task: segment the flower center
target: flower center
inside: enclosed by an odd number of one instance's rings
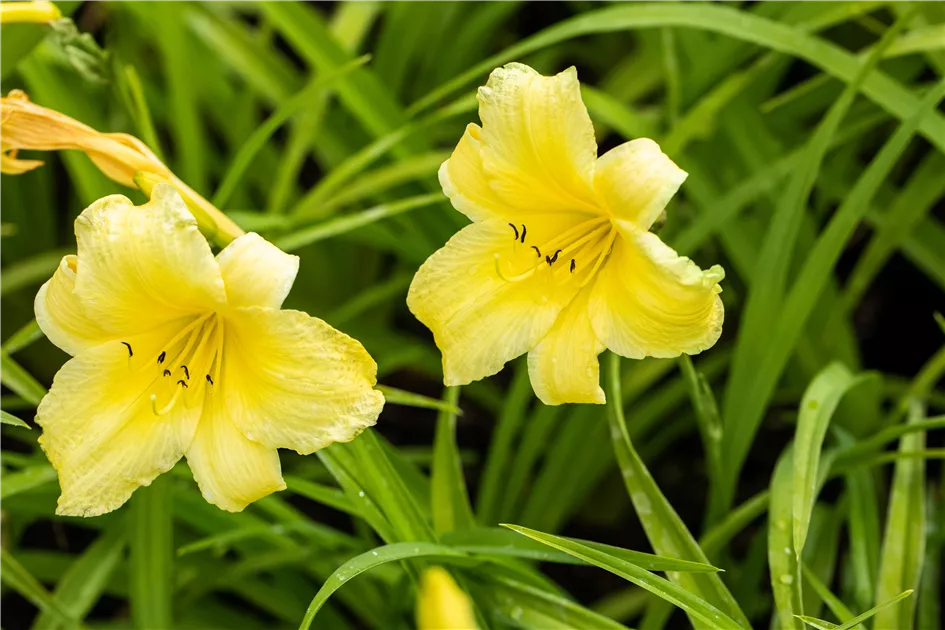
[[[575,281],[579,283],[578,288],[582,288],[592,280],[611,251],[617,232],[609,217],[594,216],[542,242],[527,241],[528,230],[525,224],[517,225],[509,222],[513,240],[510,255],[504,257],[498,253],[494,254],[495,269],[500,278],[508,282],[521,282],[542,273],[554,285]],[[523,265],[521,259],[523,255],[529,260]],[[516,274],[512,268],[520,270]]]
[[[166,415],[182,400],[187,407],[196,401],[202,401],[204,393],[211,391],[213,386],[220,382],[223,338],[223,322],[215,313],[208,313],[193,320],[164,345],[153,365],[144,369],[155,369],[155,376],[150,389],[150,399],[153,412],[158,416]]]

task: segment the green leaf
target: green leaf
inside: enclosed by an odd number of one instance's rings
[[[433,558],[445,560],[460,558],[469,558],[464,553],[445,546],[427,542],[402,542],[388,545],[363,553],[346,562],[331,574],[325,581],[312,600],[299,627],[302,630],[306,630],[310,627],[315,616],[332,594],[350,579],[374,567],[390,562],[416,558]]]
[[[625,560],[571,540],[522,527],[504,524],[504,526],[523,535],[565,552],[626,579],[682,609],[706,627],[738,630],[741,626],[717,608],[683,588]]]
[[[502,406],[498,415],[496,427],[493,433],[484,469],[480,478],[476,510],[481,523],[490,524],[497,522],[500,506],[500,497],[509,471],[510,461],[513,454],[512,445],[525,419],[527,405],[534,398],[528,375],[527,366],[520,362],[515,366],[515,374],[503,400]]]
[[[710,385],[704,375],[696,370],[689,355],[682,355],[679,360],[682,374],[685,380],[696,418],[706,455],[709,476],[712,484],[720,483],[722,479],[722,455],[721,451],[723,428],[715,398]]]
[[[911,591],[918,588],[922,570],[925,542],[925,462],[920,458],[906,458],[897,461],[891,489],[876,592],[876,602],[882,602],[905,590]],[[907,605],[894,608],[883,608],[877,613],[875,624],[877,628],[891,627],[900,630],[909,630],[913,627],[915,614],[915,601]],[[925,447],[925,433],[917,432],[903,436],[900,441],[899,454],[920,452]],[[920,404],[914,401],[910,407],[909,422],[913,424],[920,422],[924,414]]]
[[[144,630],[173,627],[172,605],[173,579],[173,541],[172,480],[165,474],[155,479],[150,485],[138,489],[131,498],[128,516],[128,538],[130,547],[129,568],[129,587],[132,618],[137,629]]]
[[[219,209],[225,206],[256,156],[276,131],[294,115],[312,102],[315,97],[344,76],[362,66],[368,61],[369,57],[364,56],[347,63],[331,73],[318,76],[298,92],[286,100],[249,136],[233,158],[227,171],[210,202]]]
[[[887,610],[894,605],[912,594],[913,590],[909,590],[902,593],[890,600],[871,609],[841,625],[834,624],[810,617],[798,616],[799,619],[817,628],[821,628],[831,630],[850,630],[862,622],[872,617],[878,613]],[[884,627],[888,627],[877,625],[877,628]]]
[[[853,80],[823,118],[806,147],[803,158],[781,197],[762,244],[750,294],[746,303],[727,388],[724,407],[726,477],[722,486],[721,504],[726,507],[731,503],[738,475],[783,368],[794,349],[799,334],[828,279],[839,252],[881,181],[912,135],[914,125],[923,118],[932,104],[926,101],[910,112],[910,122],[903,125],[871,164],[869,178],[864,174],[806,260],[803,268],[786,301],[784,295],[794,245],[799,234],[807,202],[832,137],[852,104],[857,91],[877,62],[881,53],[905,22],[900,20],[885,35],[868,59],[860,65]]]
[[[14,473],[7,473],[3,475],[0,487],[0,499],[7,499],[19,494],[50,483],[57,479],[57,471],[47,464],[40,464],[26,468]]]
[[[392,543],[396,540],[392,524],[387,517],[383,514],[378,505],[365,489],[364,485],[350,472],[354,459],[350,454],[337,447],[327,448],[317,452],[318,457],[345,492],[356,508],[360,515],[383,541]]]
[[[44,252],[12,264],[5,265],[2,274],[2,284],[0,284],[0,296],[5,296],[24,288],[37,287],[50,278],[58,267],[63,256],[74,252],[74,250],[62,249]]]
[[[415,209],[440,203],[444,200],[441,193],[432,193],[411,197],[387,204],[381,204],[360,212],[335,218],[309,227],[299,228],[292,232],[274,239],[275,244],[285,251],[291,251],[316,242],[352,231],[381,220],[396,216]]]
[[[931,486],[927,493],[927,517],[926,550],[922,575],[919,585],[916,624],[917,628],[937,628],[942,626],[940,593],[942,586],[942,552],[945,541],[943,534],[943,525],[945,521],[941,491],[941,486],[937,487]]]
[[[489,582],[489,587],[484,584],[474,587],[472,592],[477,599],[487,595],[504,614],[509,621],[529,627],[546,629],[551,628],[553,623],[561,624],[561,628],[571,629],[576,628],[600,630],[626,630],[625,626],[577,604],[566,598],[502,576],[495,576]],[[529,623],[531,616],[536,617]]]
[[[649,540],[657,554],[708,564],[708,559],[680,518],[658,487],[630,441],[624,416],[620,378],[620,360],[618,355],[611,353],[608,358],[608,403],[612,412],[609,416],[612,443],[625,485]],[[671,574],[673,582],[702,598],[708,603],[736,619],[743,628],[751,627],[737,603],[718,575],[712,574],[707,575]]]
[[[126,542],[125,533],[121,523],[116,526],[110,526],[72,563],[58,581],[54,595],[63,609],[76,619],[83,619],[99,600],[123,557]],[[61,620],[55,615],[47,611],[41,614],[33,626],[33,630],[54,630],[63,627]]]
[[[793,547],[792,527],[794,464],[794,448],[790,445],[778,459],[769,488],[770,494],[768,529],[768,558],[770,577],[776,610],[782,630],[794,629],[803,630],[803,624],[799,623],[796,616],[802,614],[801,577],[798,561],[799,555]]]
[[[801,558],[820,479],[821,449],[830,421],[844,394],[861,381],[863,377],[857,378],[842,364],[836,362],[827,366],[811,381],[801,401],[794,442],[795,446],[793,465],[793,542],[795,553]]]
[[[435,177],[440,166],[451,154],[447,152],[436,151],[422,154],[367,172],[350,182],[347,186],[325,200],[321,205],[320,212],[331,212],[338,208],[375,196],[390,189],[418,179]]]
[[[5,546],[0,551],[0,580],[35,605],[43,612],[48,613],[54,617],[67,628],[79,628],[80,624],[64,610],[60,602],[43,587],[8,551]]]
[[[801,58],[848,84],[853,82],[861,68],[861,62],[856,56],[822,39],[805,33],[797,28],[760,17],[728,6],[647,3],[606,8],[589,12],[558,23],[484,60],[426,95],[410,107],[410,114],[422,111],[500,65],[561,42],[590,34],[674,26],[706,30],[725,35]],[[910,115],[918,104],[918,99],[911,92],[882,72],[872,71],[858,89],[889,113],[901,119]],[[945,151],[945,118],[938,113],[921,126],[922,134],[940,150]]]
[[[9,355],[11,355],[22,349],[23,349],[44,336],[43,333],[35,319],[33,319],[9,337],[4,342],[1,349]]]
[[[440,537],[440,542],[463,551],[480,554],[504,555],[548,562],[571,564],[584,564],[566,553],[560,553],[549,549],[546,545],[534,542],[506,529],[490,527],[451,532]],[[633,551],[613,546],[580,539],[563,538],[624,560],[649,571],[709,573],[719,572],[719,569],[708,564],[675,559],[646,553]]]
[[[462,415],[462,410],[446,401],[425,396],[404,390],[382,385],[375,387],[384,394],[386,404],[387,403],[425,409],[432,409],[451,413],[457,415]]]
[[[3,424],[25,428],[31,430],[32,428],[27,423],[15,416],[3,410],[0,410],[0,421]]]
[[[288,491],[295,493],[327,506],[360,517],[359,511],[347,496],[341,491],[333,487],[323,485],[298,477],[290,475],[283,475]]]
[[[439,535],[447,532],[466,529],[474,526],[475,522],[470,505],[456,440],[456,413],[444,409],[438,414],[437,425],[434,441],[434,455],[431,475],[432,493],[432,511],[434,531]],[[455,409],[459,401],[460,387],[446,388],[443,401],[444,405]]]
[[[353,466],[347,469],[353,475],[390,522],[398,541],[433,541],[434,535],[428,519],[429,511],[419,505],[409,490],[404,478],[390,460],[380,441],[371,429],[367,429],[355,440],[347,444],[336,444],[332,448],[340,447],[346,453],[351,455]]]
[[[802,564],[801,567],[802,574],[805,580],[816,594],[827,606],[830,610],[842,623],[848,621],[854,617],[853,613],[844,605],[842,601],[829,591],[828,587],[812,572],[806,564]],[[807,617],[799,616],[802,620],[807,621]]]
[[[4,351],[0,349],[0,382],[34,406],[38,405],[46,393],[46,389],[31,375]]]

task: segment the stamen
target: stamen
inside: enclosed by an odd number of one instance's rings
[[[514,240],[518,240],[519,238],[519,232],[517,228],[514,224],[510,222],[510,223],[507,224],[513,229],[514,233]]]
[[[163,376],[168,377],[166,376],[171,376],[171,371],[167,369],[164,369],[163,372]]]
[[[188,386],[186,382],[182,379],[178,381],[177,384],[181,385],[184,388],[188,388]]]
[[[557,261],[558,256],[561,252],[563,250],[558,249],[549,259],[546,255],[546,259],[549,265],[551,265]]]
[[[527,230],[525,224],[522,224],[522,229],[520,242],[523,244],[525,243],[526,234]]]
[[[604,246],[598,255],[594,265],[586,278],[581,283],[579,288],[582,288],[592,280],[599,269],[610,252],[617,235],[617,230],[612,228],[609,232]]]
[[[538,258],[541,258],[542,255],[541,252],[538,247],[533,245],[533,246],[530,247],[535,250],[538,256]]]
[[[184,372],[187,379],[188,381],[190,378],[189,371],[187,366],[185,365],[183,365],[181,366]]]
[[[575,270],[576,265],[575,261],[576,260],[572,258],[570,262],[570,271],[572,274]]]
[[[207,382],[211,385],[215,384],[214,383],[209,373],[208,375],[207,373],[206,378]]]
[[[157,360],[158,364],[160,364],[164,362],[166,356],[166,352],[162,351],[159,356]]]
[[[516,276],[508,277],[502,272],[500,265],[500,257],[497,253],[493,255],[494,257],[495,269],[498,276],[504,281],[512,283],[519,282],[532,276],[538,267],[534,267]]]
[[[159,410],[156,405],[157,397],[154,393],[150,395],[150,401],[154,415],[159,416],[166,415],[175,405],[181,393],[182,389],[178,388],[175,392],[170,401],[164,407]]]
[[[132,346],[127,342],[122,341],[121,343],[127,347],[129,353],[129,357],[133,357],[133,355]]]

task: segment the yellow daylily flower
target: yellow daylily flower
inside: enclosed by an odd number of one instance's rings
[[[7,174],[20,174],[41,166],[43,161],[17,159],[18,150],[78,150],[84,152],[107,177],[127,187],[140,189],[148,195],[156,183],[169,183],[175,187],[204,231],[213,234],[220,243],[227,243],[244,233],[235,223],[172,173],[141,140],[126,133],[102,133],[59,112],[32,103],[24,92],[12,89],[8,96],[0,98],[0,172]]]
[[[466,593],[460,589],[449,573],[441,567],[434,566],[425,570],[421,576],[417,606],[417,630],[474,630],[478,628],[470,599]]]
[[[174,186],[155,184],[150,202],[138,207],[119,194],[93,202],[75,221],[78,254],[64,257],[53,277],[40,289],[35,300],[36,320],[48,339],[74,357],[61,368],[35,416],[42,429],[41,446],[59,474],[61,489],[57,514],[93,516],[119,508],[139,486],[146,485],[185,456],[205,499],[225,510],[238,511],[259,498],[284,488],[277,448],[289,448],[306,455],[332,443],[349,441],[375,422],[385,401],[375,386],[376,364],[359,343],[304,312],[280,309],[298,271],[298,257],[286,254],[253,232],[238,237],[215,256]]]
[[[455,208],[473,220],[421,266],[411,285],[407,300],[411,312],[431,330],[442,353],[445,385],[461,385],[497,373],[507,361],[527,352],[530,379],[537,396],[546,404],[605,402],[599,383],[598,354],[607,348],[627,358],[666,357],[697,353],[712,346],[720,336],[724,313],[718,287],[725,273],[717,264],[706,271],[679,255],[648,230],[687,176],[650,139],[635,139],[598,156],[592,123],[583,102],[575,68],[547,78],[524,64],[511,63],[495,70],[478,93],[481,127],[471,123],[452,154],[439,170],[440,184]]]
[[[25,2],[0,2],[0,24],[15,23],[45,23],[61,18],[61,12],[53,3],[46,0],[38,0]]]

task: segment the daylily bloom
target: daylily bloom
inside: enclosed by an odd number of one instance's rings
[[[470,598],[460,588],[446,570],[436,565],[425,570],[421,576],[417,606],[417,630],[474,630],[478,629]]]
[[[0,2],[0,24],[15,23],[45,23],[61,18],[61,12],[53,3],[46,0],[37,0],[25,2]]]
[[[224,509],[236,512],[265,495],[285,488],[277,448],[289,448],[306,455],[337,441],[349,441],[377,420],[384,401],[375,387],[376,364],[358,342],[305,313],[280,308],[297,274],[298,260],[253,233],[241,235],[214,257],[193,216],[171,184],[156,184],[150,202],[138,208],[120,194],[93,202],[74,222],[79,254],[64,257],[53,277],[40,289],[35,300],[35,317],[48,339],[74,357],[63,366],[37,411],[36,422],[42,426],[41,446],[58,472],[62,492],[56,513],[89,517],[117,509],[138,486],[146,485],[185,456],[205,499]]]
[[[679,255],[648,230],[687,176],[649,138],[626,142],[598,158],[593,126],[582,101],[575,68],[545,78],[526,65],[512,63],[495,70],[478,93],[481,127],[472,123],[439,171],[440,184],[455,208],[473,221],[423,264],[411,284],[407,300],[411,312],[431,330],[442,353],[445,385],[461,385],[497,373],[507,361],[527,352],[530,379],[538,398],[548,405],[569,402],[604,403],[605,397],[599,383],[598,354],[607,348],[627,358],[666,357],[697,353],[712,346],[720,337],[723,315],[719,284],[725,273],[717,264],[706,271]]]
[[[17,159],[18,150],[79,150],[84,152],[107,177],[130,188],[139,188],[148,195],[156,183],[170,183],[177,189],[205,232],[212,233],[222,242],[227,243],[242,234],[242,230],[225,215],[173,174],[142,141],[135,137],[124,133],[102,133],[59,112],[32,103],[24,92],[12,89],[8,96],[0,98],[0,172],[7,174],[20,174],[41,166],[43,161]]]

